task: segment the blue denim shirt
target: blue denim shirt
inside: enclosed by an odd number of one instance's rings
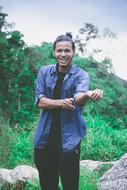
[[[65,109],[61,109],[61,121],[62,143],[62,148],[63,152],[69,152],[75,150],[76,147],[80,142],[83,137],[86,133],[86,127],[85,122],[82,115],[82,106],[78,106],[75,102],[75,98],[82,92],[84,92],[88,91],[89,87],[89,82],[90,82],[88,74],[83,69],[79,68],[73,64],[72,65],[70,69],[66,75],[63,82],[62,87],[61,99],[69,98],[73,98],[76,108],[74,111]],[[35,99],[36,104],[36,106],[40,98],[44,96],[48,98],[53,99],[53,95],[54,89],[58,76],[57,77],[57,72],[56,65],[49,65],[47,66],[43,66],[40,70],[37,77],[36,84],[36,101]],[[35,135],[34,143],[36,148],[43,148],[46,146],[50,130],[52,118],[52,114],[51,109],[44,109],[41,116]]]

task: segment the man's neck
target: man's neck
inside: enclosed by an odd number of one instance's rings
[[[63,73],[67,73],[69,70],[71,66],[70,64],[68,67],[59,67],[59,64],[58,66],[58,71]]]

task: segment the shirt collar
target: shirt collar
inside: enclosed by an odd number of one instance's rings
[[[75,72],[75,70],[76,66],[72,63],[72,64],[70,68],[68,73],[70,74],[74,74]]]
[[[74,74],[75,72],[75,67],[76,67],[72,62],[72,64],[68,72],[66,73],[70,74]],[[58,62],[57,64],[53,66],[51,71],[51,75],[58,72]]]
[[[50,73],[51,75],[57,73],[57,65],[53,65],[53,66]]]

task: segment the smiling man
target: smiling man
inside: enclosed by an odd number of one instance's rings
[[[43,109],[42,115],[38,124],[35,136],[35,164],[39,172],[40,185],[42,190],[58,190],[59,175],[61,177],[62,185],[64,190],[78,190],[79,180],[79,170],[80,148],[80,144],[82,139],[86,133],[86,126],[82,114],[82,109],[84,104],[90,99],[95,101],[102,98],[102,90],[97,89],[90,91],[89,88],[89,77],[87,73],[82,69],[75,66],[72,61],[73,57],[75,53],[75,45],[70,34],[58,36],[54,44],[54,56],[57,61],[57,65],[51,65],[42,67],[39,72],[37,77],[36,84],[36,103],[37,107]]]

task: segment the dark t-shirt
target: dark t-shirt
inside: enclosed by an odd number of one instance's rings
[[[48,143],[48,147],[53,148],[61,148],[62,139],[61,136],[61,109],[53,109],[52,112],[52,123],[49,136]],[[67,73],[58,72],[58,78],[56,82],[56,84],[54,90],[54,99],[61,99],[61,93],[62,85],[64,78],[66,74]]]

